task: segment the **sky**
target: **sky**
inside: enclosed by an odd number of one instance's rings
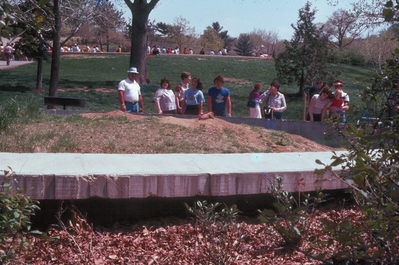
[[[206,27],[211,25],[213,22],[218,21],[225,31],[227,29],[230,36],[237,37],[241,33],[249,33],[255,29],[259,29],[277,32],[280,39],[290,39],[293,33],[291,24],[295,24],[298,18],[298,10],[305,5],[306,0],[160,0],[155,8],[150,15],[150,21],[155,20],[156,22],[173,23],[176,18],[180,16],[186,19],[190,22],[190,26],[195,28],[196,34],[201,34]],[[312,6],[317,10],[315,22],[325,22],[330,15],[336,10],[340,8],[349,9],[353,0],[311,0]],[[121,0],[118,6],[125,14],[129,22],[131,17],[129,10]],[[328,4],[332,2],[337,5]]]

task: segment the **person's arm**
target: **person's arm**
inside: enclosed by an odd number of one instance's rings
[[[271,108],[275,111],[278,112],[282,112],[286,110],[287,108],[287,107],[284,95],[281,94],[281,107],[277,108]]]
[[[140,107],[139,112],[143,113],[144,111],[144,103],[142,95],[139,95],[139,103]]]
[[[210,96],[208,96],[207,99],[208,100],[207,105],[208,112],[212,112],[213,111],[212,108],[212,97]]]
[[[156,108],[156,110],[158,114],[162,114],[162,110],[160,104],[160,102],[162,95],[161,89],[157,89],[154,95],[154,96],[153,100]]]
[[[126,107],[124,101],[124,91],[122,90],[118,90],[118,95],[120,106],[120,108],[122,111],[126,111]]]
[[[180,112],[182,108],[181,107],[179,99],[177,95],[175,93],[175,98],[176,108],[178,112]]]
[[[159,100],[155,100],[155,104],[156,108],[158,114],[162,114],[163,113],[161,109]]]
[[[259,104],[262,104],[267,97],[268,97],[270,93],[269,90],[268,90],[264,92],[260,95]]]
[[[342,111],[346,111],[349,110],[349,100],[350,102],[349,95],[346,93],[345,92],[344,99],[344,103],[342,107],[341,106]]]
[[[314,121],[313,114],[313,110],[315,103],[315,99],[316,98],[312,97],[311,102],[310,100],[308,112],[310,117],[310,121],[314,122],[312,121]]]
[[[330,103],[329,103],[324,107],[322,111],[322,115],[321,119],[322,121],[326,118],[327,114],[327,110],[331,107],[332,103],[331,101]]]
[[[202,101],[199,105],[199,115],[203,115],[204,114],[203,111],[203,104]]]
[[[226,99],[227,111],[227,117],[231,117],[232,115],[232,107],[231,98],[229,95]]]

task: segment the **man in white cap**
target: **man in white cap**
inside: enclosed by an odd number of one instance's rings
[[[144,112],[144,104],[143,99],[141,93],[140,86],[137,81],[138,76],[139,72],[138,72],[136,67],[130,67],[127,72],[128,72],[128,77],[120,82],[118,85],[118,93],[120,105],[120,109],[123,111],[133,113]]]

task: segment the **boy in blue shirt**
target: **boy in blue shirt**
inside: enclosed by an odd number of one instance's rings
[[[224,78],[222,75],[218,75],[214,80],[214,86],[208,89],[208,110],[209,112],[213,112],[215,116],[218,116],[231,117],[231,102],[230,93],[228,89],[224,87],[223,86],[224,82]]]

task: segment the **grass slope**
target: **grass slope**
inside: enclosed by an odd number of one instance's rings
[[[240,58],[185,56],[160,56],[148,58],[148,65],[149,75],[152,83],[142,87],[147,112],[154,112],[152,97],[161,78],[166,77],[172,80],[173,87],[179,82],[181,71],[191,71],[193,76],[200,77],[204,84],[204,93],[212,84],[213,77],[222,73],[229,81],[224,85],[231,90],[234,116],[248,116],[246,104],[248,94],[256,82],[263,82],[267,86],[276,75],[273,62],[269,61]],[[81,97],[89,100],[87,108],[93,110],[114,110],[118,108],[118,103],[116,93],[105,93],[92,89],[97,88],[115,89],[118,82],[126,77],[126,71],[128,64],[128,56],[112,56],[101,58],[88,56],[83,58],[69,57],[63,57],[61,61],[60,88],[77,88],[88,87],[87,91],[67,91],[58,93],[63,96]],[[12,97],[17,97],[17,100],[28,97],[32,97],[41,105],[42,95],[35,95],[30,92],[35,85],[36,64],[30,64],[21,67],[0,71],[0,102],[7,101]],[[371,72],[364,68],[340,65],[342,73],[340,77],[346,84],[345,90],[351,95],[351,104],[360,105],[360,90],[370,83]],[[284,115],[290,119],[300,119],[302,110],[302,99],[287,99],[288,108]],[[44,67],[44,85],[48,87],[50,64],[46,63]],[[296,91],[295,85],[281,87],[282,93],[291,93]]]

